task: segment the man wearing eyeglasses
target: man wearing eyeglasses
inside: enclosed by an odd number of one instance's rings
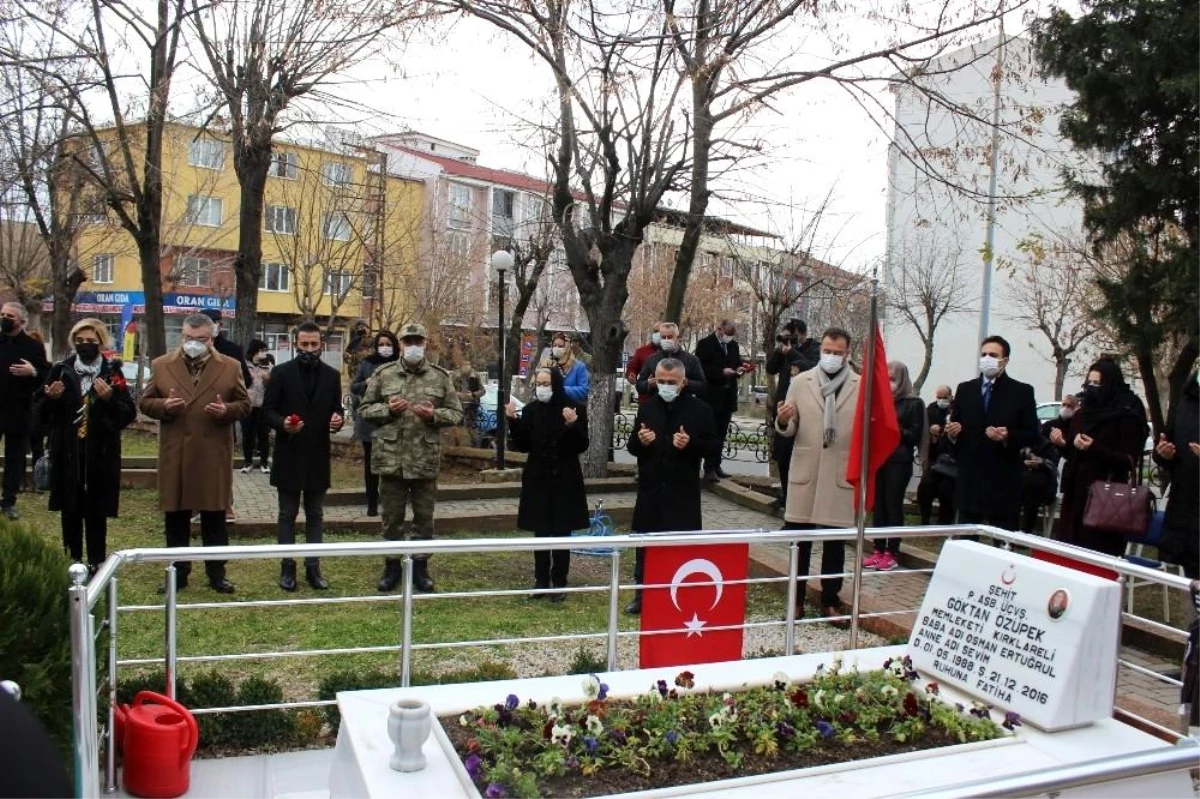
[[[25,472],[33,397],[49,370],[44,347],[26,333],[27,311],[21,303],[9,302],[0,307],[0,434],[4,439],[5,466],[0,503],[0,513],[9,520],[17,520],[16,501]]]

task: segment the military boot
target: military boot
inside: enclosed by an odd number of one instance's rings
[[[413,584],[415,589],[423,593],[431,593],[435,591],[435,584],[433,579],[428,572],[428,560],[413,560]]]
[[[383,574],[377,584],[377,587],[380,592],[390,592],[399,584],[401,577],[401,561],[397,558],[387,558],[385,561],[385,568]]]

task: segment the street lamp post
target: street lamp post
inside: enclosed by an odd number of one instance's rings
[[[497,454],[496,459],[497,469],[505,469],[506,432],[507,424],[506,407],[509,401],[508,388],[506,380],[506,354],[505,350],[506,334],[504,317],[505,299],[506,271],[513,266],[513,256],[505,250],[498,250],[491,255],[491,263],[497,274],[498,286],[498,341],[499,363],[499,383],[497,393],[496,448]]]

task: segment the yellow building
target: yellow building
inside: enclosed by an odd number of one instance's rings
[[[374,328],[406,316],[405,292],[395,290],[415,269],[423,201],[423,184],[387,174],[386,156],[366,147],[327,148],[276,141],[273,164],[264,195],[263,270],[259,291],[257,337],[267,341],[279,360],[290,358],[289,330],[299,321],[308,317],[339,330],[358,317],[368,318]],[[230,141],[188,125],[171,125],[164,139],[164,196],[161,268],[168,347],[177,343],[183,317],[203,308],[219,308],[226,318],[237,314],[232,266],[237,255],[240,197]],[[74,309],[78,315],[101,315],[117,332],[123,316],[137,318],[144,308],[144,291],[136,246],[111,216],[104,211],[86,216],[76,248],[86,277]],[[330,361],[336,366],[344,343],[340,331],[329,338]]]

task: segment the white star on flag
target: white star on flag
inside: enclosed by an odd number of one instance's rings
[[[684,626],[689,630],[686,637],[697,636],[702,637],[701,628],[707,623],[704,621],[699,619],[697,614],[693,613],[692,619],[684,622]]]

